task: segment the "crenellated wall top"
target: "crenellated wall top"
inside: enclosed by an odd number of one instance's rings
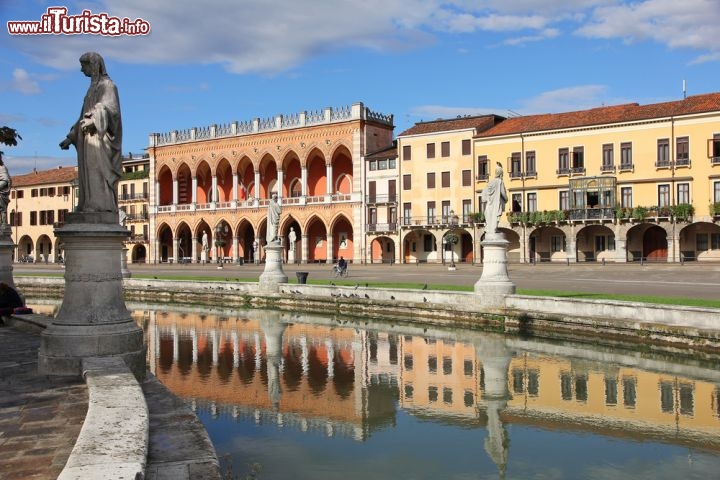
[[[163,133],[153,133],[149,135],[149,147],[153,147],[220,138],[247,135],[259,133],[286,130],[311,126],[344,122],[352,120],[363,120],[393,126],[393,115],[375,112],[366,107],[361,103],[356,103],[349,106],[336,108],[328,107],[315,111],[307,111],[286,115],[281,114],[274,117],[258,118],[247,121],[237,121],[219,125],[215,124],[203,127],[195,127],[183,130],[175,130]]]

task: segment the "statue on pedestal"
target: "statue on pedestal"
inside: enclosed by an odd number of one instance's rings
[[[117,212],[117,184],[122,174],[121,155],[122,126],[119,99],[116,86],[107,74],[102,56],[94,52],[87,52],[80,57],[81,71],[92,80],[84,99],[79,119],[71,128],[67,136],[60,144],[61,149],[67,150],[73,144],[77,150],[79,190],[77,212]]]
[[[280,240],[278,235],[278,231],[281,212],[281,207],[277,200],[278,196],[277,193],[272,193],[268,206],[267,215],[267,225],[266,240],[268,245],[273,244],[279,244]]]
[[[486,203],[485,210],[485,227],[486,235],[489,234],[493,235],[497,233],[499,220],[503,212],[508,199],[507,192],[502,179],[503,175],[502,165],[498,162],[496,165],[495,176],[488,184],[481,194],[482,201]]]
[[[294,228],[291,227],[288,237],[289,243],[289,249],[291,252],[295,252],[295,246],[297,238],[295,233]]]
[[[7,211],[10,200],[10,194],[12,183],[12,181],[7,168],[2,159],[2,152],[0,152],[0,226],[8,225]]]

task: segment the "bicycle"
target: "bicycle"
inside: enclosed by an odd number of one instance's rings
[[[348,268],[346,267],[341,269],[341,268],[336,265],[333,268],[332,272],[333,272],[335,278],[342,277],[346,278],[347,276],[348,278]]]

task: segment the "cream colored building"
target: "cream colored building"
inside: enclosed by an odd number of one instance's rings
[[[53,263],[61,261],[63,256],[62,246],[54,233],[54,227],[64,224],[67,214],[73,210],[77,203],[77,167],[59,167],[51,170],[36,171],[21,175],[12,175],[11,199],[8,208],[8,221],[11,226],[13,239],[17,245],[14,254],[15,261],[38,263],[42,262]],[[119,208],[127,214],[125,225],[131,232],[131,237],[125,242],[128,249],[128,262],[145,262],[148,242],[148,172],[149,160],[148,156],[136,157],[130,156],[123,158],[123,175],[118,184],[118,196]]]
[[[473,149],[473,137],[502,121],[503,117],[484,115],[417,123],[397,137],[399,177],[400,238],[396,248],[396,256],[404,263],[433,262],[471,262],[475,261],[473,215],[476,211]]]
[[[365,263],[387,263],[391,264],[397,262],[396,247],[399,242],[398,215],[398,185],[399,171],[397,149],[397,145],[395,141],[389,147],[365,156],[365,177],[366,181],[365,192]]]
[[[149,215],[148,211],[149,203],[149,156],[146,154],[139,157],[131,154],[123,158],[123,175],[118,185],[118,207],[125,212],[125,225],[131,233],[129,238],[126,242],[128,263],[146,263],[148,259],[149,231]]]
[[[77,169],[73,167],[60,167],[51,170],[37,171],[22,175],[12,175],[12,185],[10,203],[8,207],[8,221],[12,229],[12,235],[16,245],[14,256],[15,261],[32,262],[57,262],[62,252],[62,247],[54,234],[54,225],[64,223],[67,213],[71,211],[76,203],[76,194],[74,186],[77,176]]]
[[[473,141],[478,196],[487,183],[488,177],[498,162],[505,168],[505,182],[510,200],[500,225],[511,242],[509,260],[523,262],[546,261],[599,261],[603,262],[654,261],[666,262],[720,260],[720,93],[711,93],[665,103],[646,105],[628,104],[567,113],[525,116],[508,119],[478,134]]]

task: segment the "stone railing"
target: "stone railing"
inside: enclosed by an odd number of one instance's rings
[[[361,103],[336,108],[328,107],[321,110],[269,117],[262,119],[258,118],[248,121],[240,122],[236,121],[218,126],[214,124],[206,127],[195,127],[183,130],[176,130],[164,133],[154,133],[149,135],[149,146],[154,147],[201,140],[235,136],[323,124],[327,124],[343,122],[350,120],[366,120],[393,126],[393,115],[380,113],[372,111]]]

